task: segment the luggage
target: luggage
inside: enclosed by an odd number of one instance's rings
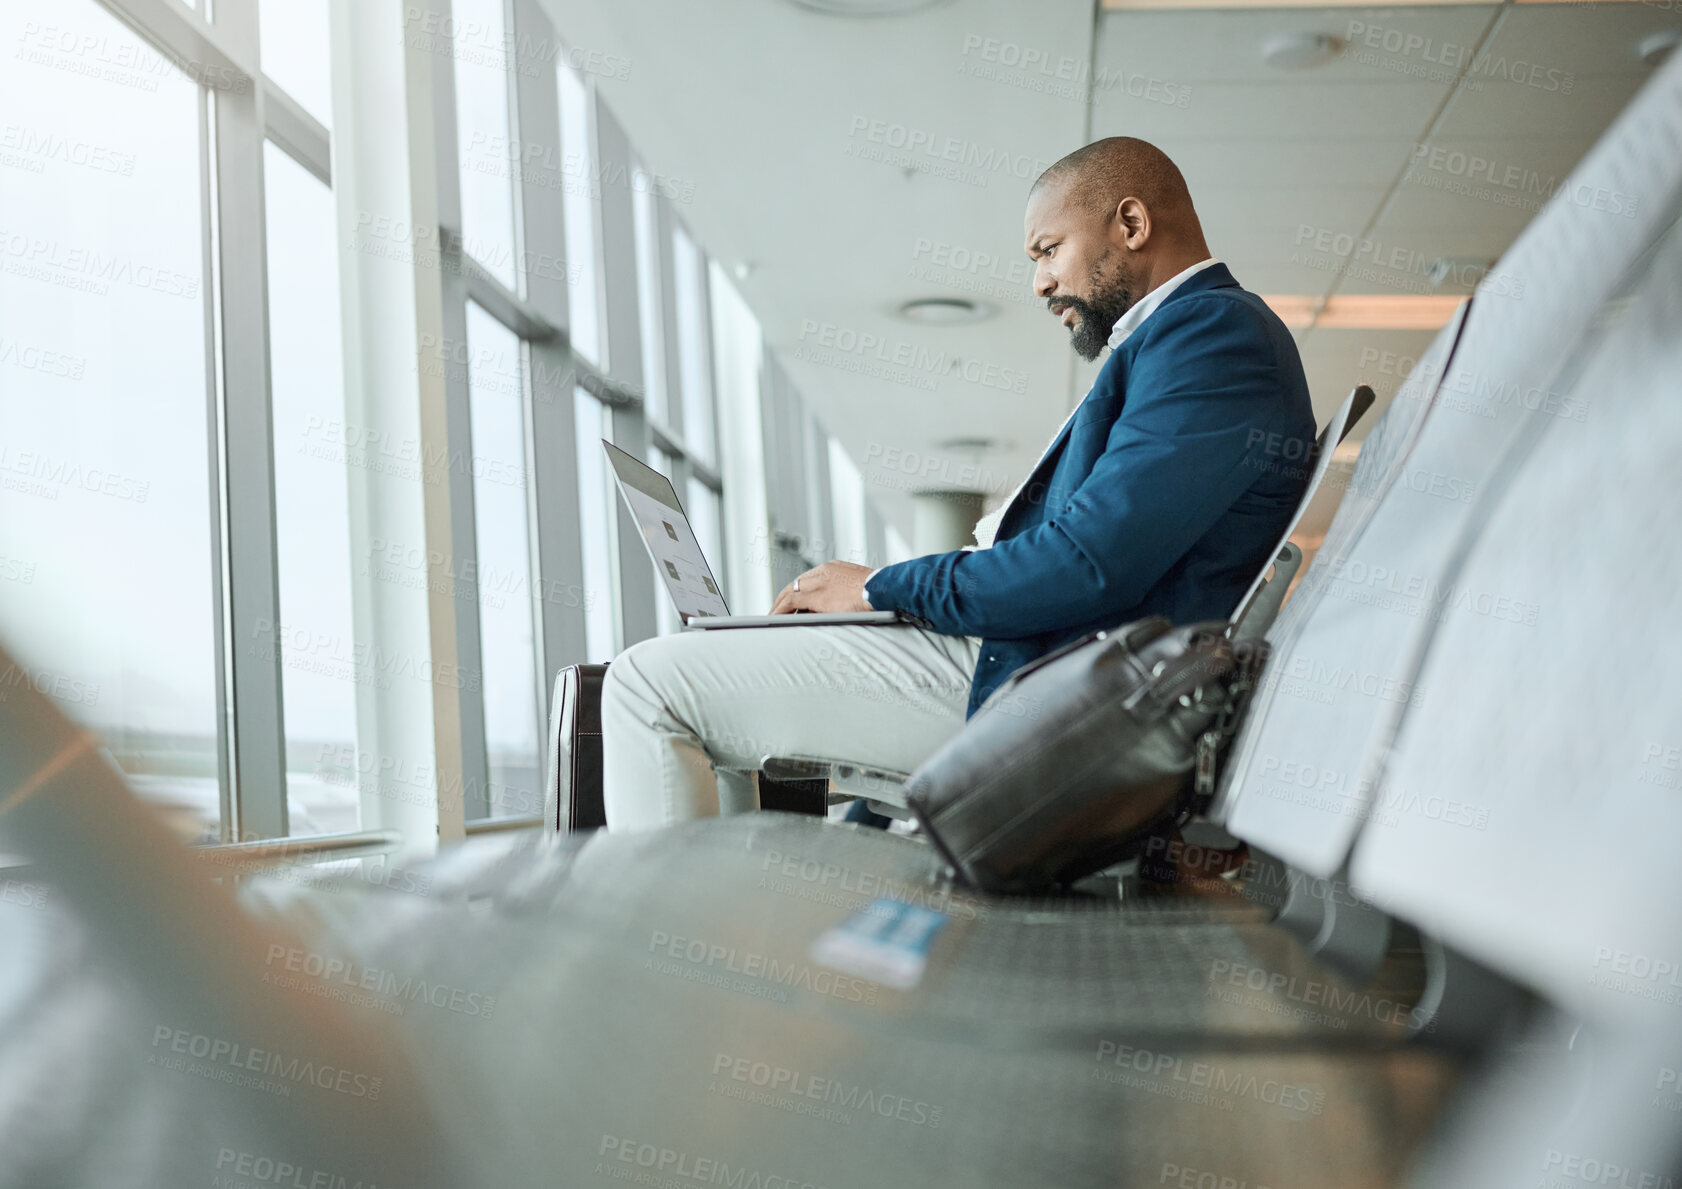
[[[1213,794],[1217,764],[1224,756],[1266,654],[1265,641],[1228,639],[1224,620],[1176,628],[1158,615],[1076,641],[1021,668],[989,698],[959,733],[912,774],[907,783],[908,800],[924,831],[964,883],[988,892],[1035,892],[1069,883],[1133,856],[1147,839],[1188,819]]]
[[[607,664],[580,664],[564,667],[557,675],[552,702],[550,726],[550,756],[545,798],[545,820],[547,828],[564,834],[606,827],[602,772],[601,695]]]
[[[561,833],[581,832],[606,827],[601,726],[601,698],[607,664],[577,664],[562,669],[557,676],[552,702],[549,736],[550,749],[544,812],[546,828]],[[774,780],[761,773],[758,782],[761,808],[821,816],[827,812],[828,779]]]

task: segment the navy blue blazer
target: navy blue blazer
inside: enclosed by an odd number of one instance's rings
[[[1265,563],[1304,493],[1312,465],[1315,420],[1298,351],[1285,325],[1258,296],[1240,287],[1225,266],[1216,264],[1184,281],[1106,360],[1093,387],[1006,511],[992,548],[930,555],[885,567],[867,584],[871,606],[916,615],[940,633],[983,638],[970,692],[969,715],[1019,667],[1086,633],[1159,613],[1177,624],[1228,617]]]

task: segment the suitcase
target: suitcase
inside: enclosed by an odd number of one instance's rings
[[[607,664],[576,664],[562,669],[557,676],[553,693],[549,734],[550,751],[545,798],[545,828],[560,833],[582,832],[606,827],[601,726],[601,697]],[[774,780],[761,773],[758,782],[761,808],[821,816],[827,813],[828,779]]]
[[[552,701],[549,736],[550,750],[545,799],[545,820],[547,828],[562,834],[606,827],[603,787],[603,759],[600,715],[602,687],[607,664],[578,664],[565,667],[557,674]]]
[[[1024,666],[991,696],[958,734],[926,761],[907,781],[908,802],[925,832],[963,883],[990,893],[1031,893],[1062,886],[1134,856],[1147,840],[1186,821],[1213,794],[1216,766],[1224,756],[1268,648],[1262,640],[1230,640],[1225,621],[1175,627],[1158,615],[1079,640]]]

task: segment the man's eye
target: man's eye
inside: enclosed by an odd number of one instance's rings
[[[1057,245],[1053,244],[1046,247],[1043,254],[1048,258],[1052,258],[1055,254]]]

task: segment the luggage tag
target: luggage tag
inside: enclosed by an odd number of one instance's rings
[[[819,936],[811,945],[810,956],[815,962],[901,991],[916,987],[923,978],[932,942],[949,919],[946,913],[888,898],[880,898]]]

